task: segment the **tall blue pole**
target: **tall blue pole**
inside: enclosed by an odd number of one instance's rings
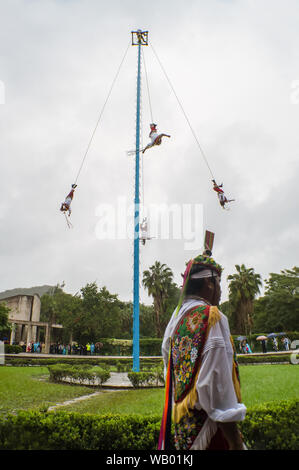
[[[134,274],[133,297],[133,371],[138,372],[140,368],[139,359],[139,250],[140,246],[139,239],[139,211],[140,207],[139,186],[139,167],[140,137],[140,109],[141,71],[141,42],[139,38],[138,45],[138,62],[137,85],[137,98],[136,121],[136,153],[135,176],[135,188],[134,211]]]

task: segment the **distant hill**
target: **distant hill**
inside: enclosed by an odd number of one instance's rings
[[[29,288],[17,288],[0,292],[0,300],[5,298],[12,297],[18,295],[32,295],[37,294],[41,297],[42,295],[47,293],[53,289],[55,288],[55,286],[45,285],[41,286],[37,286]]]

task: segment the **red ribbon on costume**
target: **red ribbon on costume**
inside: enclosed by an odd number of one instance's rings
[[[165,401],[162,419],[159,437],[158,444],[158,450],[165,450],[169,449],[170,445],[171,433],[171,424],[172,402],[172,355],[171,351],[172,347],[170,339],[169,356],[167,370],[166,380],[165,387]]]

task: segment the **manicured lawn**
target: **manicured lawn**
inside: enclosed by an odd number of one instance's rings
[[[0,367],[0,413],[12,412],[19,409],[38,408],[48,406],[87,394],[92,393],[96,390],[87,387],[62,384],[54,384],[41,379],[47,378],[49,370],[45,367]],[[295,365],[257,365],[255,366],[240,366],[240,371],[243,403],[248,407],[259,403],[299,398],[299,367]],[[164,389],[141,389],[139,390],[113,391],[104,390],[101,395],[59,409],[72,411],[102,414],[109,412],[150,415],[151,414],[162,414],[164,395]]]
[[[255,366],[240,366],[240,372],[242,392],[242,400],[247,407],[260,403],[288,399],[299,398],[299,369],[294,365],[257,365]],[[80,402],[64,408],[65,409],[84,413],[86,412],[102,414],[108,411],[120,413],[141,414],[145,415],[156,414],[162,414],[164,398],[164,390],[160,389],[151,389],[143,390],[138,390],[120,391],[105,392],[101,395],[84,402]]]
[[[66,385],[62,384],[54,384],[48,382],[48,371],[47,367],[8,367],[2,366],[0,369],[0,414],[4,414],[8,412],[13,412],[20,409],[28,409],[39,408],[44,406],[48,406],[90,393],[95,391],[87,387]],[[46,378],[46,380],[40,380]]]
[[[242,400],[247,407],[265,402],[294,399],[295,398],[299,399],[299,365],[253,365],[251,366],[240,366],[241,387],[242,395]]]

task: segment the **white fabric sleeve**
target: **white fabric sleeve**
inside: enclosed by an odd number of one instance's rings
[[[224,332],[218,322],[211,330],[202,354],[202,361],[196,387],[198,394],[199,408],[203,408],[206,412],[211,420],[218,422],[229,422],[240,421],[245,418],[246,410],[244,404],[238,403],[232,379],[232,366],[233,352],[232,347],[223,333]]]

